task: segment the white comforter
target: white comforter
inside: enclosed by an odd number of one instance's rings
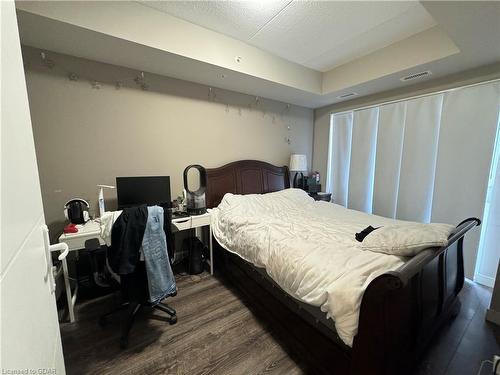
[[[359,242],[355,240],[355,234],[370,225],[375,226],[393,225],[398,221],[347,209],[338,205],[321,201],[316,202],[300,189],[288,189],[279,192],[262,195],[240,195],[226,194],[218,207],[212,211],[212,225],[214,236],[223,247],[258,267],[264,268],[273,280],[290,295],[310,305],[317,306],[334,320],[338,334],[347,345],[352,346],[353,339],[357,332],[359,313],[362,296],[370,281],[388,271],[396,269],[403,264],[405,258],[362,250]]]

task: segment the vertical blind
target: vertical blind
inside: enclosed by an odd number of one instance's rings
[[[454,224],[469,216],[483,217],[484,205],[497,127],[500,102],[500,83],[495,82],[364,109],[332,114],[330,130],[330,143],[328,159],[327,190],[332,193],[335,203],[354,209],[387,217],[422,222],[444,222]],[[469,250],[465,256],[467,277],[472,277],[479,239],[479,231],[475,231],[466,240]]]
[[[354,112],[353,119],[353,124],[363,124],[363,126],[352,126],[351,154],[348,190],[348,206],[354,209],[367,212],[372,212],[373,190],[377,134],[378,122],[378,108],[373,108],[360,111]]]
[[[405,132],[404,136],[400,169],[399,190],[397,201],[396,217],[405,220],[424,222],[430,221],[434,179],[435,173],[437,148],[442,101],[443,95],[437,95],[411,100],[406,103]]]
[[[373,211],[382,216],[395,218],[396,214],[397,202],[399,188],[399,183],[405,124],[406,111],[406,107],[405,103],[396,103],[380,107],[376,155],[373,202]]]
[[[347,198],[349,175],[352,138],[352,128],[353,112],[333,116],[330,134],[330,150],[329,155],[327,183],[329,187],[329,191],[333,193],[337,202],[345,206],[347,205]]]

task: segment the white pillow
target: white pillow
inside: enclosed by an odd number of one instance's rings
[[[425,249],[431,247],[439,247],[448,245],[448,238],[455,228],[454,226],[447,224],[425,224],[416,223],[412,224],[405,224],[385,226],[377,229],[368,234],[364,239],[361,245],[363,250],[367,250],[377,252],[393,255],[406,256],[413,256]]]

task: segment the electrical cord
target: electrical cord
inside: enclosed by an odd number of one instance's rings
[[[491,363],[493,368],[493,362],[489,360],[483,360],[481,364],[478,372],[477,375],[481,375],[482,370],[485,363]],[[497,363],[497,365],[499,361],[500,362],[499,360]]]

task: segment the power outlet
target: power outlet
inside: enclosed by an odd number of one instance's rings
[[[500,361],[500,356],[496,355],[494,355],[493,360],[493,371],[496,367],[497,369],[495,374],[498,375],[500,375],[500,364],[498,364],[498,369],[497,366],[497,362]]]

